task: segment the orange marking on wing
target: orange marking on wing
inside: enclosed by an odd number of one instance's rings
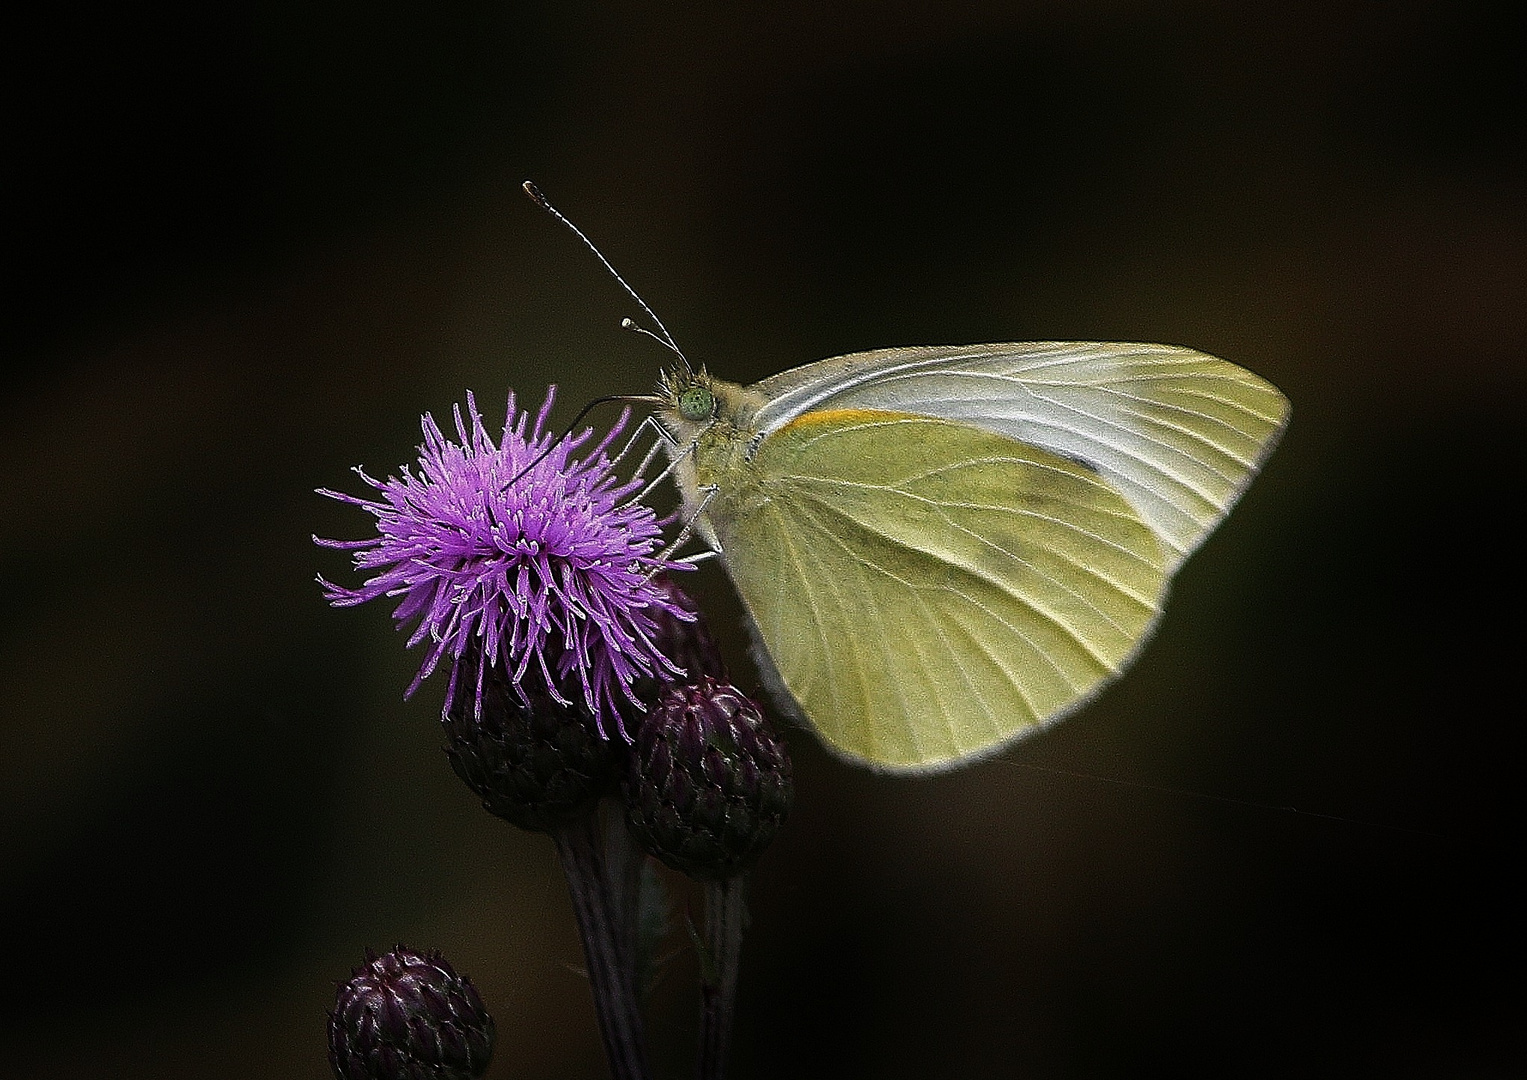
[[[797,429],[814,424],[828,424],[839,425],[864,422],[885,422],[909,419],[936,422],[935,418],[907,412],[884,410],[844,408],[846,409],[826,409],[807,412],[785,424],[779,430]]]

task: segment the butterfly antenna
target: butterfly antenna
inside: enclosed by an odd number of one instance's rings
[[[552,205],[534,183],[528,180],[521,185],[528,197],[537,205],[570,230],[596,257],[612,277],[635,301],[661,332],[660,336],[638,325],[629,319],[622,320],[622,327],[642,333],[663,345],[678,356],[687,371],[693,371],[692,367],[668,330],[651,308],[619,273],[591,240],[575,224]]]

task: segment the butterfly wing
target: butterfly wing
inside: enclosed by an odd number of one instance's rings
[[[707,513],[723,549],[727,567],[785,686],[810,724],[840,753],[877,767],[910,771],[937,769],[995,749],[1081,703],[1128,662],[1149,631],[1162,602],[1168,554],[1155,532],[1106,480],[1075,462],[980,428],[909,414],[858,410],[816,410],[787,422],[764,439],[745,472],[721,490]]]
[[[1289,403],[1274,386],[1234,364],[1182,347],[1142,344],[1041,342],[1031,343],[897,348],[847,355],[799,367],[764,380],[751,388],[768,400],[753,420],[768,434],[817,409],[880,409],[941,417],[977,426],[1087,465],[1111,482],[1164,541],[1173,568],[1202,541],[1229,509],[1269,453],[1288,418]]]

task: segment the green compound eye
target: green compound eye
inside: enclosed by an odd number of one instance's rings
[[[691,384],[680,391],[677,400],[678,412],[685,421],[699,422],[713,418],[715,409],[715,397],[708,387],[698,384]]]

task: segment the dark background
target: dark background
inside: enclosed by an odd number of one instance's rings
[[[471,387],[498,423],[504,392],[561,384],[560,421],[591,395],[647,390],[663,355],[615,326],[632,308],[589,257],[518,193],[531,176],[603,246],[699,362],[743,382],[822,356],[883,345],[1058,338],[1183,342],[1235,360],[1277,383],[1294,402],[1292,429],[1241,505],[1180,576],[1163,628],[1130,675],[1077,717],[985,763],[937,779],[895,780],[844,767],[795,731],[798,806],[755,876],[734,1067],[737,1077],[1521,1076],[1521,904],[1507,873],[1521,858],[1521,552],[1523,343],[1527,336],[1527,151],[1519,6],[1451,3],[888,3],[733,5],[265,2],[248,5],[54,4],[8,32],[4,152],[7,368],[0,408],[0,910],[12,953],[0,993],[0,1073],[20,1077],[325,1077],[324,1009],[366,946],[437,946],[475,979],[500,1023],[494,1078],[592,1076],[603,1071],[569,906],[549,843],[483,815],[439,753],[438,684],[402,703],[413,665],[383,607],[329,611],[311,578],[347,570],[308,536],[362,536],[370,519],[311,493],[411,461],[420,411],[442,414]],[[693,959],[678,957],[649,1014],[662,1075],[686,1075],[694,1028]],[[710,575],[707,602],[740,658],[724,584]]]

